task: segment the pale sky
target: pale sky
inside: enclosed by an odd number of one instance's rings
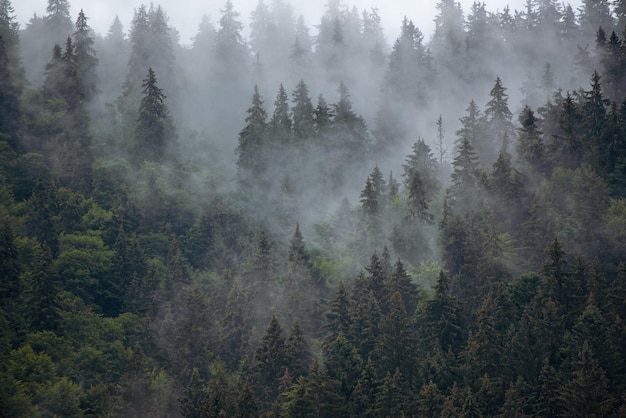
[[[378,8],[388,41],[391,45],[397,36],[404,16],[412,19],[428,39],[432,33],[434,26],[433,20],[436,13],[436,1],[412,0],[344,0],[343,3],[356,6],[360,10]],[[218,20],[226,0],[153,0],[153,4],[162,6],[170,18],[170,24],[180,31],[182,45],[190,44],[190,38],[195,35],[202,16],[209,15],[215,24]],[[150,5],[151,0],[70,0],[72,16],[74,20],[82,7],[89,20],[90,26],[99,34],[106,34],[115,16],[119,16],[124,26],[124,30],[128,31],[135,8],[142,4]],[[284,0],[293,6],[295,16],[304,15],[306,24],[310,27],[318,23],[328,1],[302,0]],[[40,16],[44,15],[48,0],[13,0],[12,3],[22,29],[34,13]],[[256,6],[259,0],[232,0],[236,11],[240,12],[240,19],[247,31],[251,12]],[[485,0],[487,11],[503,10],[508,4],[512,10],[524,10],[525,0]],[[461,0],[463,11],[466,16],[474,0]],[[576,11],[582,0],[573,0],[569,2]],[[265,0],[265,4],[271,4],[271,0]]]

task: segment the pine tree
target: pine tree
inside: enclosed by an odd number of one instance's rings
[[[348,399],[353,392],[357,384],[362,368],[362,360],[356,349],[346,338],[341,332],[324,347],[324,354],[327,376],[334,381],[337,386],[338,391],[337,395],[341,396],[342,399]]]
[[[513,126],[511,122],[512,114],[508,106],[508,96],[500,78],[501,77],[497,77],[494,86],[490,92],[491,99],[487,104],[484,112],[490,135],[490,140],[485,143],[479,142],[476,146],[483,160],[488,162],[495,160],[496,155],[492,152],[506,135],[510,136],[514,135]]]
[[[581,31],[582,31],[583,39],[590,39],[593,34],[595,34],[599,27],[609,31],[613,29],[614,23],[610,7],[610,0],[583,0],[580,8],[579,9],[579,19]]]
[[[19,251],[16,246],[14,233],[9,218],[4,218],[0,223],[0,275],[3,279],[0,283],[0,306],[4,307],[5,300],[10,300],[15,298],[20,294],[21,286],[19,277],[20,275],[21,267],[18,261]]]
[[[427,348],[431,350],[438,348],[446,353],[450,349],[454,352],[458,352],[463,340],[463,327],[460,306],[456,298],[449,293],[449,279],[445,273],[441,271],[438,276],[435,288],[435,294],[431,300],[426,301],[419,315],[418,324],[423,331],[421,337],[425,343]]]
[[[455,142],[455,152],[459,148],[464,140],[467,139],[471,145],[475,147],[477,143],[481,140],[481,138],[486,132],[485,120],[480,110],[473,99],[466,108],[467,115],[461,118],[460,117],[461,128],[455,132],[457,139]]]
[[[34,255],[32,269],[29,273],[27,287],[25,297],[29,312],[29,319],[34,330],[38,331],[51,330],[57,329],[60,319],[60,309],[58,301],[58,294],[61,289],[61,283],[52,266],[52,255],[50,250],[45,243],[42,243]]]
[[[222,14],[219,21],[219,26],[216,36],[215,57],[218,61],[217,76],[219,80],[228,84],[234,82],[238,82],[242,76],[246,74],[246,70],[245,66],[248,62],[248,56],[247,47],[241,33],[243,27],[242,23],[238,20],[239,14],[234,8],[233,3],[229,0],[227,0],[223,9],[221,9]]]
[[[22,66],[20,50],[20,33],[19,24],[16,19],[15,11],[10,0],[0,0],[0,38],[2,38],[6,52],[9,72],[19,81],[23,81],[24,73]]]
[[[58,255],[59,249],[58,235],[59,231],[58,221],[59,203],[56,197],[56,187],[54,181],[48,177],[40,177],[37,181],[33,190],[30,205],[32,211],[27,218],[27,223],[29,234],[37,239],[41,245],[45,245],[54,258]]]
[[[612,408],[613,399],[610,394],[607,380],[604,371],[599,365],[588,342],[584,340],[574,365],[574,370],[570,379],[562,388],[563,403],[566,414],[571,416],[598,417],[608,416]]]
[[[295,135],[300,141],[311,137],[314,133],[314,122],[315,124],[314,114],[315,110],[309,96],[308,87],[302,79],[296,87],[296,90],[292,93],[293,99],[292,98],[293,105],[291,109],[293,124],[293,130]]]
[[[391,306],[391,297],[397,292],[401,295],[406,312],[409,317],[413,317],[415,315],[419,299],[420,289],[418,285],[414,283],[411,277],[406,271],[403,263],[398,259],[395,264],[392,271],[384,285],[384,311],[388,313]]]
[[[75,24],[75,30],[73,34],[74,46],[74,58],[77,75],[81,82],[82,91],[81,95],[86,101],[90,101],[97,92],[97,79],[96,70],[98,63],[95,51],[93,48],[94,41],[91,35],[91,29],[87,22],[88,18],[85,15],[82,8]]]
[[[3,37],[0,35],[0,134],[0,140],[6,140],[13,150],[17,150],[19,146],[19,140],[22,122],[21,118],[20,91],[16,83],[15,75],[10,69],[13,63],[9,61],[10,57]]]
[[[264,153],[265,137],[267,128],[266,117],[266,113],[263,107],[263,101],[259,93],[257,85],[255,87],[251,107],[247,110],[246,125],[243,130],[239,133],[239,144],[236,150],[238,156],[237,163],[239,171],[240,181],[249,186],[249,182],[253,179],[258,179],[265,169],[265,160]]]
[[[517,146],[518,159],[532,172],[544,175],[548,173],[549,167],[547,163],[545,146],[541,137],[542,132],[538,128],[538,120],[530,107],[526,106],[520,114],[519,119],[520,124],[518,141]]]
[[[308,374],[308,370],[312,360],[312,355],[308,344],[305,340],[298,321],[295,321],[285,344],[286,367],[294,377],[305,376]]]
[[[423,385],[419,392],[417,401],[418,405],[418,410],[419,416],[422,416],[426,418],[433,418],[440,417],[441,415],[444,399],[443,395],[437,386],[432,380],[428,383]]]
[[[584,91],[584,100],[582,105],[583,125],[583,130],[586,134],[583,146],[587,151],[586,159],[598,173],[603,174],[607,172],[606,162],[609,161],[605,154],[608,150],[607,144],[603,142],[602,134],[606,121],[607,116],[606,111],[606,102],[600,81],[601,77],[595,70],[591,77],[591,90]]]
[[[288,260],[295,265],[308,269],[312,268],[311,259],[310,261],[311,256],[306,248],[304,240],[302,235],[300,231],[299,223],[296,224],[296,229],[293,236],[290,241],[289,249],[288,254]]]
[[[421,137],[412,145],[412,153],[406,157],[406,162],[403,166],[404,187],[411,192],[411,184],[412,178],[416,173],[422,183],[425,201],[430,201],[439,191],[439,171],[441,167],[434,156],[430,148]]]
[[[449,189],[450,195],[454,200],[454,207],[459,209],[466,208],[471,208],[477,203],[478,181],[478,156],[467,138],[462,141],[457,154],[452,163],[453,168],[452,179],[452,184]]]
[[[346,290],[342,281],[340,281],[335,297],[331,302],[329,306],[329,310],[326,314],[329,323],[325,327],[328,333],[326,338],[324,344],[328,344],[328,342],[333,340],[341,333],[347,336],[351,328],[351,320],[350,315],[351,307],[351,303]]]
[[[381,320],[379,326],[380,334],[373,354],[377,360],[377,364],[380,369],[379,376],[397,369],[402,370],[407,379],[412,380],[416,371],[416,366],[413,351],[415,346],[416,340],[413,328],[413,322],[407,314],[400,292],[397,291],[392,294],[388,313]]]
[[[561,388],[561,383],[557,373],[553,366],[552,367],[546,358],[543,363],[543,366],[538,377],[538,386],[536,390],[535,399],[534,412],[540,416],[559,416],[562,410],[562,401],[560,392]]]
[[[334,106],[334,113],[333,124],[335,128],[340,134],[339,142],[337,145],[347,159],[344,163],[353,164],[361,162],[367,155],[369,137],[364,119],[353,111],[352,106],[352,101],[347,86],[341,81],[338,90],[340,96],[339,100]]]
[[[256,384],[256,388],[261,404],[261,410],[275,400],[278,395],[278,381],[284,373],[287,363],[285,341],[282,335],[282,329],[277,318],[273,315],[262,339],[255,353],[255,360],[256,364],[254,370]]]
[[[73,24],[70,15],[70,5],[68,0],[48,0],[48,4],[46,10],[46,15],[44,19],[50,38],[53,42],[61,42],[69,36],[72,32]]]
[[[269,122],[269,138],[274,145],[279,148],[284,146],[290,142],[290,138],[292,123],[289,113],[288,95],[281,82],[274,104],[274,111],[272,117]]]
[[[314,113],[315,128],[318,135],[326,132],[330,126],[334,115],[331,109],[326,102],[326,101],[321,93],[318,97],[318,101]]]
[[[134,13],[129,34],[129,39],[131,47],[131,53],[129,57],[127,79],[133,83],[138,83],[146,72],[146,68],[149,64],[148,60],[151,54],[150,47],[150,25],[148,11],[143,3]]]
[[[173,146],[173,130],[172,123],[169,117],[169,112],[165,102],[166,97],[161,88],[159,88],[155,72],[150,67],[147,76],[142,85],[142,92],[143,96],[141,101],[137,123],[135,130],[135,143],[133,149],[133,160],[136,165],[140,165],[145,161],[160,162],[164,162],[171,153]]]

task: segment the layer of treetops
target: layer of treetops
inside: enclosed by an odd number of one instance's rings
[[[245,27],[233,3],[226,1],[216,22],[204,16],[190,45],[183,46],[164,9],[155,4],[138,6],[127,30],[117,17],[104,37],[89,28],[89,1],[77,16],[70,16],[68,0],[48,0],[47,10],[20,28],[10,0],[0,0],[0,417],[625,417],[626,409],[626,1],[583,0],[579,9],[551,0],[528,0],[523,10],[490,11],[479,1],[466,12],[453,0],[438,1],[434,32],[427,39],[408,17],[399,23],[399,36],[388,45],[378,10],[365,10],[330,0],[320,21],[309,25],[283,0],[260,1]]]

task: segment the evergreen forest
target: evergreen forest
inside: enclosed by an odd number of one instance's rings
[[[47,9],[20,26],[10,0],[0,0],[0,417],[626,417],[626,0],[581,0],[579,8],[552,0],[526,0],[521,10],[492,10],[477,0],[466,11],[455,0],[438,0],[433,32],[425,35],[408,16],[398,23],[398,38],[388,40],[378,11],[329,0],[319,21],[308,22],[285,0],[259,0],[251,16],[241,16],[236,5],[226,0],[217,16],[198,16],[196,36],[185,46],[163,7],[153,3],[136,7],[130,23],[116,18],[105,35],[93,32],[88,0],[73,17],[68,0],[48,0]]]

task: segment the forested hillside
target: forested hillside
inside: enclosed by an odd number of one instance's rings
[[[580,9],[551,0],[527,0],[525,9],[493,11],[478,1],[468,11],[452,0],[439,0],[434,33],[425,35],[407,16],[396,39],[386,39],[379,12],[331,0],[319,22],[307,22],[284,0],[261,0],[249,19],[240,17],[236,4],[226,1],[218,18],[198,17],[194,43],[183,48],[165,10],[156,4],[138,6],[131,22],[113,21],[107,34],[95,34],[89,25],[89,1],[77,16],[70,16],[68,0],[48,0],[48,8],[20,28],[10,0],[0,0],[0,415],[4,417],[588,417],[626,417],[626,1],[584,0]]]

